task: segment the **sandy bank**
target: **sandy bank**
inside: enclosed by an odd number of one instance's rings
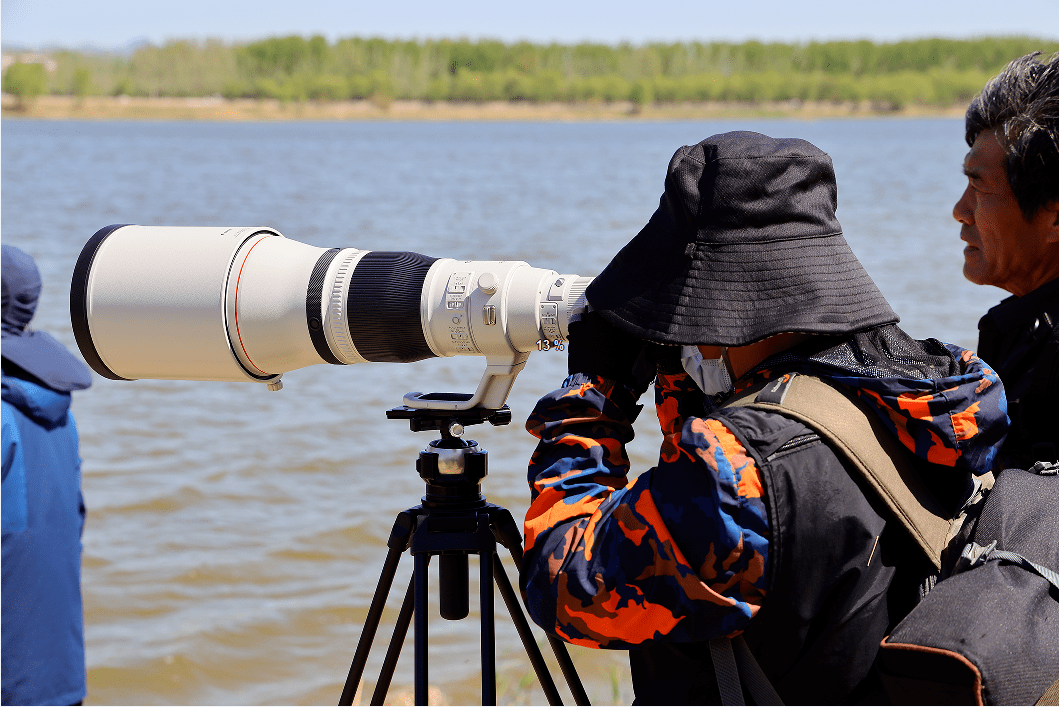
[[[929,116],[962,117],[967,106],[961,104],[948,107],[910,106],[895,110],[866,103],[801,102],[741,103],[709,102],[651,105],[638,110],[629,102],[537,103],[495,101],[481,103],[408,101],[395,100],[387,104],[363,100],[323,102],[282,103],[276,100],[205,98],[170,98],[88,97],[82,100],[67,96],[41,96],[19,111],[15,97],[4,94],[2,104],[2,116],[41,119],[279,121],[407,120],[412,121],[539,121],[658,120],[693,120],[739,118],[782,118],[805,119],[873,117],[920,117]]]

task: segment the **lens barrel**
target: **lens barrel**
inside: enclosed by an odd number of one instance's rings
[[[437,356],[473,355],[487,357],[487,370],[476,396],[462,403],[499,407],[530,352],[565,338],[569,322],[587,307],[584,292],[590,279],[532,267],[522,261],[461,261],[405,251],[368,251],[351,248],[321,248],[290,240],[269,228],[156,227],[112,224],[90,237],[76,263],[71,283],[71,321],[76,341],[87,363],[102,376],[113,380],[158,379],[277,382],[284,372],[320,363],[341,365],[368,362],[406,363]],[[424,399],[423,406],[450,404]]]

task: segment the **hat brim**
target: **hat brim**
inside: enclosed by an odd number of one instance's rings
[[[50,388],[60,392],[67,392],[86,389],[92,385],[91,374],[87,366],[51,335],[42,331],[32,331],[19,336],[4,336],[2,342],[2,357],[38,379]]]
[[[714,244],[696,243],[677,273],[648,284],[634,272],[635,262],[630,258],[616,259],[590,286],[585,296],[606,320],[632,335],[667,344],[743,346],[785,331],[839,336],[900,320],[848,246],[841,233],[778,241]]]

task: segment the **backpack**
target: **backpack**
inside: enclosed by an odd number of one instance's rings
[[[1030,470],[1008,469],[1000,473],[979,512],[970,542],[966,544],[950,576],[940,581],[883,641],[877,662],[886,692],[896,704],[1059,704],[1059,574],[1051,568],[1059,568],[1059,465],[1039,463]]]
[[[976,487],[957,514],[947,513],[920,482],[907,453],[881,426],[878,416],[852,394],[814,376],[788,374],[744,392],[727,404],[776,411],[798,420],[818,432],[864,476],[931,561],[937,573],[923,581],[921,601],[882,642],[876,664],[888,696],[895,702],[913,704],[1059,704],[1059,573],[1059,465],[1040,463],[1028,471],[1010,469]],[[759,705],[782,703],[741,636],[711,640],[710,649],[723,704],[743,704],[744,689]]]

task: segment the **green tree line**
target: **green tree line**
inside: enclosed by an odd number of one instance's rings
[[[925,39],[886,43],[863,41],[810,42],[805,44],[700,42],[603,45],[454,40],[405,41],[355,37],[329,42],[323,37],[286,36],[239,44],[210,41],[173,41],[161,46],[144,46],[129,56],[63,51],[50,53],[57,66],[40,88],[37,72],[30,82],[40,92],[80,96],[97,95],[276,98],[285,101],[321,101],[370,98],[469,101],[632,101],[637,104],[710,100],[752,102],[785,100],[868,101],[897,109],[907,104],[950,104],[971,99],[1009,60],[1039,49],[1049,55],[1059,50],[1059,42],[1023,37],[1001,37],[967,40]],[[4,87],[27,84],[27,70],[14,63],[4,75]]]

